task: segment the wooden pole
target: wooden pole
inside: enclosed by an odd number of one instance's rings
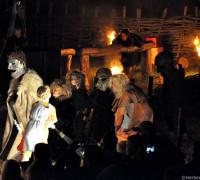
[[[40,11],[40,0],[37,0],[36,5],[36,14],[38,15]]]
[[[182,25],[182,31],[181,36],[179,42],[177,54],[176,59],[177,61],[180,55],[180,51],[182,43],[184,40],[184,30],[185,22],[185,18],[187,15],[187,11],[188,7],[186,5],[184,8],[184,13],[183,18],[182,22],[183,20]]]
[[[164,24],[164,21],[166,17],[167,13],[167,8],[165,8],[163,14],[161,22],[160,27],[158,31],[158,37],[160,35],[162,28]]]
[[[96,8],[94,14],[94,25],[95,25],[94,29],[93,40],[92,46],[95,47],[96,45],[96,38],[97,38],[96,34],[98,27],[97,29],[98,23],[98,18],[99,10],[100,9]]]
[[[195,24],[197,24],[198,12],[198,7],[196,5],[195,10]]]
[[[68,13],[68,1],[66,1],[65,6],[65,15],[69,14]]]
[[[52,20],[51,15],[52,17],[53,2],[51,0],[49,3],[49,10],[48,15],[49,13],[48,20],[48,43],[47,41],[48,47],[52,44],[50,42],[51,34],[51,26]]]
[[[67,63],[66,67],[67,67],[66,71],[67,70],[66,72],[69,72],[71,69],[72,59],[72,55],[68,55]]]
[[[81,58],[81,71],[85,74],[86,78],[85,77],[86,82],[84,83],[86,83],[86,87],[89,91],[90,85],[90,68],[89,55],[82,55]]]
[[[180,150],[181,146],[181,135],[182,131],[181,133],[182,129],[182,120],[181,115],[182,111],[181,113],[182,110],[180,106],[178,109],[178,121],[177,136],[177,146]]]
[[[140,28],[141,15],[141,9],[139,7],[137,10],[137,24],[138,34],[139,36],[141,29],[140,31],[141,26]]]
[[[148,96],[152,96],[153,82],[153,76],[149,76],[148,89]]]
[[[124,4],[123,8],[123,12],[122,10],[123,15],[122,13],[123,21],[123,27],[124,29],[127,25],[126,20],[126,6]]]
[[[84,22],[85,11],[85,7],[83,5],[82,9],[82,13],[81,20],[80,29],[78,43],[78,47],[80,48],[81,47],[82,37],[83,34],[82,33]]]

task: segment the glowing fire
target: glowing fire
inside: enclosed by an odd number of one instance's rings
[[[195,46],[196,44],[197,53],[198,51],[198,56],[200,56],[200,43],[198,37],[198,35],[194,41]]]
[[[109,39],[109,44],[111,45],[113,40],[115,39],[116,32],[114,30],[108,35],[107,36]]]
[[[111,68],[112,75],[119,74],[123,71],[123,70],[122,66],[121,68],[117,66],[115,66]]]

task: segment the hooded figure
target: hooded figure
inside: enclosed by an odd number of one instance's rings
[[[113,127],[114,119],[114,114],[111,110],[111,105],[114,99],[114,96],[108,87],[109,77],[112,75],[110,69],[106,68],[99,68],[94,79],[94,83],[95,87],[89,98],[89,104],[91,109],[93,109],[91,122],[90,125],[90,137],[92,142],[95,143],[100,142],[101,138],[108,132],[111,132],[114,126]]]
[[[24,129],[29,119],[31,108],[33,103],[38,100],[37,93],[37,88],[43,84],[43,81],[35,71],[30,69],[26,68],[26,59],[25,54],[21,51],[15,51],[17,52],[12,52],[8,57],[8,64],[9,62],[8,68],[11,72],[11,76],[13,77],[10,83],[10,86],[8,91],[7,106],[8,110],[8,114],[6,122],[6,125],[3,137],[2,145],[2,149],[1,153],[4,151],[11,136],[13,128],[13,124],[15,124],[19,131],[16,138],[8,155],[7,159],[15,159],[17,155],[17,146],[20,142],[22,135]]]
[[[185,73],[183,68],[179,69],[174,68],[173,60],[173,56],[170,52],[163,51],[156,56],[155,60],[155,64],[157,67],[157,72],[162,74],[164,81],[160,96],[160,104],[162,108],[162,117],[167,123],[169,128],[170,136],[174,136],[174,122],[177,121],[179,108],[182,108],[182,114],[181,118],[182,122],[182,129],[183,133],[186,133],[185,120],[182,119],[187,116],[186,114],[186,110],[185,110],[187,102],[187,92],[186,85],[184,77]]]

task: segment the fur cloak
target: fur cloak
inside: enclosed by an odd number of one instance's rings
[[[9,103],[8,103],[11,96],[17,91],[17,98],[14,104],[13,103],[13,107],[18,123],[21,124],[25,128],[26,125],[29,120],[29,117],[31,109],[33,103],[38,100],[37,95],[37,90],[39,86],[43,85],[43,81],[40,77],[34,70],[28,69],[28,70],[23,76],[20,82],[18,84],[18,79],[14,78],[11,80],[10,85],[8,92],[7,104],[8,112],[5,129],[4,132],[2,144],[2,149],[1,153],[4,151],[11,136],[13,127],[13,121],[14,117],[13,113],[12,108]],[[15,140],[16,142],[17,138],[21,138],[23,136],[18,133],[17,137]],[[14,142],[13,145],[14,146],[14,144],[19,145]],[[12,149],[15,148],[15,147],[12,147]]]

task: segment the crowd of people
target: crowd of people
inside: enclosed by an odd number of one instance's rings
[[[125,68],[126,76],[124,73],[113,75],[109,68],[99,68],[94,79],[94,87],[89,94],[86,88],[84,73],[78,70],[70,70],[63,79],[56,79],[48,85],[44,84],[42,78],[33,70],[26,67],[26,57],[23,51],[19,51],[16,46],[17,40],[21,38],[22,45],[26,44],[22,36],[22,32],[16,29],[13,33],[15,45],[11,48],[13,52],[6,52],[8,56],[8,70],[11,71],[11,79],[9,84],[7,101],[6,101],[8,112],[5,129],[2,142],[1,154],[8,150],[7,160],[2,171],[2,180],[23,179],[25,180],[70,179],[76,180],[81,179],[99,179],[128,179],[180,179],[187,176],[198,176],[200,179],[200,141],[195,142],[193,150],[193,159],[189,164],[185,165],[185,156],[169,139],[163,136],[157,136],[153,110],[144,94],[130,82],[127,76],[130,72],[130,67],[134,67],[140,60],[140,53],[122,54],[122,63]],[[155,63],[158,72],[164,79],[163,87],[159,99],[159,105],[162,110],[162,118],[166,121],[169,128],[169,135],[173,136],[175,133],[174,123],[178,118],[180,121],[180,133],[187,137],[187,131],[185,123],[186,114],[184,110],[187,106],[187,88],[184,81],[184,70],[174,68],[173,57],[169,52],[162,52],[156,56]],[[131,33],[125,28],[112,43],[117,44],[127,47],[132,46],[142,47],[144,43],[137,35]],[[10,142],[11,136],[16,136],[14,142]],[[15,131],[15,125],[18,131]]]

